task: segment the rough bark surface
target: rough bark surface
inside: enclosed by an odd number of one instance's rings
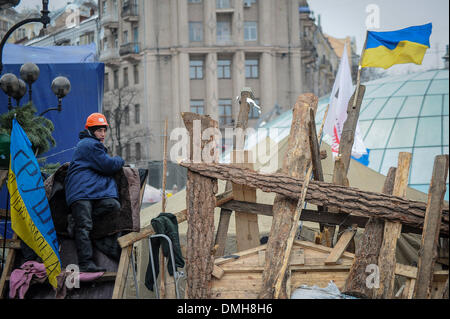
[[[215,195],[218,190],[218,186],[217,179],[213,177],[206,177],[192,171],[188,171],[187,175],[186,194],[187,220],[188,224],[187,237],[186,269],[187,277],[187,285],[186,290],[188,299],[203,299],[210,298],[210,282],[214,266],[213,245],[214,247],[214,210],[216,206],[216,199]],[[183,120],[191,138],[191,161],[196,151],[193,147],[200,147],[201,154],[206,145],[215,141],[213,136],[208,140],[204,140],[199,136],[193,136],[196,134],[201,134],[205,129],[218,127],[217,122],[213,120],[208,116],[202,116],[192,113],[182,113]],[[195,123],[196,119],[200,121],[201,132],[195,132]]]
[[[348,213],[356,216],[377,217],[406,224],[412,227],[422,229],[427,203],[410,200],[395,196],[360,190],[356,188],[341,186],[312,180],[309,185],[306,199],[309,204],[336,207],[341,213]],[[274,192],[294,200],[299,200],[303,180],[279,173],[271,174],[262,174],[248,169],[238,168],[223,164],[198,164],[180,163],[180,165],[205,176],[231,181],[238,184],[243,184],[260,189],[265,192]],[[448,207],[444,207],[442,211],[441,236],[448,237],[449,231],[449,214]]]
[[[270,299],[274,298],[275,289],[274,288],[278,276],[283,266],[283,258],[286,251],[288,238],[294,223],[299,222],[293,219],[301,189],[297,191],[295,199],[288,198],[283,194],[278,194],[275,198],[273,208],[274,215],[267,245],[265,264],[263,275],[263,282],[259,297],[263,299]],[[299,97],[293,110],[293,117],[288,144],[288,150],[283,162],[282,169],[282,173],[292,177],[303,178],[306,170],[311,161],[311,155],[309,145],[309,119],[310,107],[316,112],[318,98],[312,94],[304,94]],[[279,298],[286,299],[286,276],[284,276],[281,287]]]
[[[430,298],[433,278],[433,272],[435,268],[435,264],[438,254],[438,250],[439,230],[441,222],[441,217],[442,205],[446,190],[446,182],[449,166],[449,155],[441,155],[435,157],[432,179],[428,196],[428,201],[420,250],[419,255],[417,279],[414,294],[414,298],[419,299],[423,299]]]
[[[351,268],[345,284],[344,293],[363,298],[372,298],[373,289],[367,287],[366,282],[367,276],[369,275],[366,271],[366,267],[371,264],[377,264],[383,237],[384,228],[384,224],[383,220],[372,216],[368,221],[356,252],[354,262]],[[387,194],[392,194],[395,178],[396,168],[392,167],[389,171],[383,188],[382,193]]]

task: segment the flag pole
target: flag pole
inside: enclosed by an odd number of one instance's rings
[[[365,51],[367,43],[368,33],[367,29],[366,31],[366,36],[364,44],[362,50],[358,66],[357,79],[356,85],[356,89],[355,96],[353,100],[353,104],[352,107],[355,108],[356,106],[356,102],[358,98],[359,93],[359,89],[361,81],[361,76],[362,66],[361,66]]]

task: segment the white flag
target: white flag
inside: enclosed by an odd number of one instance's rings
[[[353,93],[353,89],[352,80],[348,58],[346,45],[345,45],[335,82],[331,93],[329,111],[324,126],[324,132],[333,138],[331,147],[334,159],[339,153],[339,146],[344,124],[347,118],[347,110],[349,101]],[[367,151],[360,133],[359,123],[357,123],[355,134],[354,143],[352,149],[352,156],[359,158],[363,155],[367,154]]]

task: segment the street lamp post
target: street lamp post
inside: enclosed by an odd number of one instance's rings
[[[6,43],[9,38],[14,31],[24,25],[29,23],[33,23],[38,22],[42,23],[44,28],[50,23],[50,20],[48,8],[49,0],[42,0],[42,5],[43,9],[41,11],[41,17],[37,18],[32,18],[21,21],[16,24],[7,31],[0,44],[0,74],[2,73],[3,67],[3,50]],[[14,1],[15,5],[16,5],[20,2]]]
[[[28,83],[29,101],[32,102],[32,85],[38,78],[40,71],[37,65],[33,63],[25,63],[20,70],[20,77],[23,79],[18,79],[15,74],[9,73],[4,74],[0,79],[0,86],[4,93],[8,95],[9,100],[8,105],[8,110],[12,109],[11,97],[15,99],[18,107],[21,100],[27,91],[27,85]],[[40,116],[50,111],[55,110],[60,112],[62,109],[62,99],[71,91],[71,85],[69,80],[63,76],[58,76],[52,81],[51,88],[58,99],[58,107],[49,108],[41,113]]]
[[[33,63],[25,63],[20,70],[20,80],[13,73],[5,73],[0,79],[0,87],[8,96],[8,108],[9,110],[13,109],[11,99],[15,98],[18,107],[21,100],[27,91],[27,83],[28,85],[29,101],[32,102],[32,84],[38,79],[40,72],[39,67]],[[8,39],[15,30],[24,25],[30,23],[41,22],[45,28],[50,22],[48,7],[49,1],[47,0],[42,0],[41,18],[36,18],[26,19],[19,22],[9,29],[1,41],[0,46],[0,75],[3,70],[3,49]],[[40,116],[53,110],[62,111],[62,99],[70,92],[71,86],[70,82],[66,77],[60,76],[52,80],[51,89],[58,99],[58,106],[46,110],[41,113]],[[10,5],[16,5],[21,1],[13,0],[9,0]]]

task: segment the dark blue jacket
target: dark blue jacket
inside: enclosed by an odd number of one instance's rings
[[[67,204],[70,206],[73,202],[80,200],[91,200],[109,198],[114,198],[118,199],[118,192],[116,182],[112,176],[124,166],[124,160],[118,156],[112,157],[108,155],[106,147],[96,138],[90,135],[88,131],[84,131],[79,134],[80,141],[77,146],[65,179],[65,191]]]

